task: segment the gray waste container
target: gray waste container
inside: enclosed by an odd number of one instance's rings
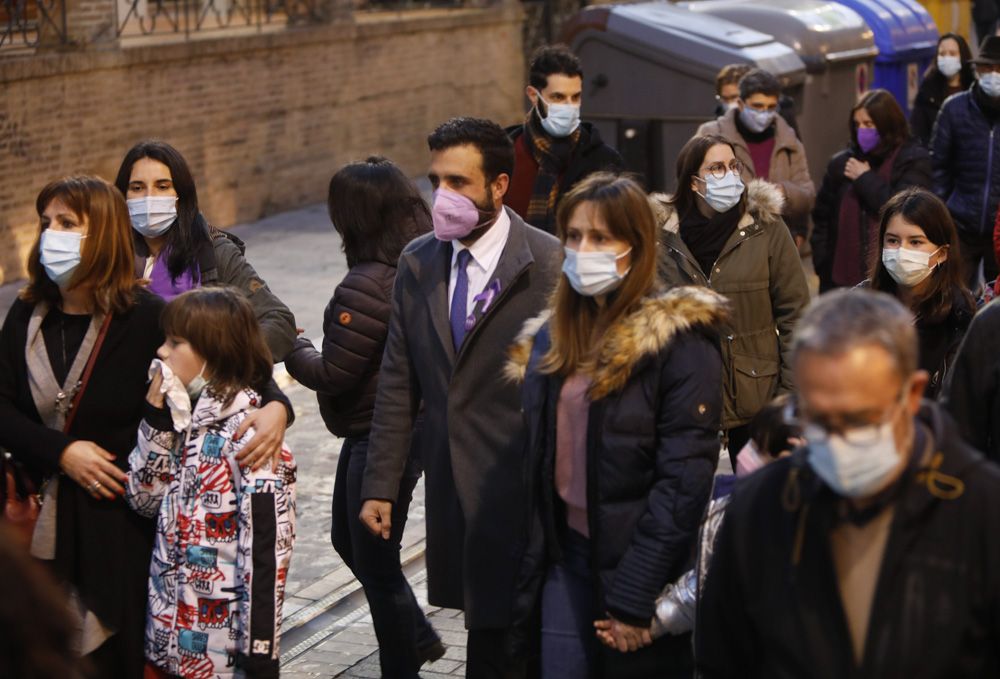
[[[871,82],[875,58],[878,54],[872,31],[855,11],[843,5],[817,0],[700,0],[677,5],[696,13],[727,20],[758,30],[765,30],[777,40],[793,48],[804,62],[807,72],[803,95],[797,99],[798,123],[809,161],[810,171],[818,190],[827,164],[832,155],[846,146],[849,140],[848,124],[849,112],[861,94],[868,89]]]
[[[753,63],[776,74],[792,96],[800,97],[805,75],[804,64],[794,51],[766,34],[725,21],[694,13],[662,1],[626,5],[592,6],[581,11],[568,23],[563,39],[581,59],[585,75],[583,117],[599,128],[603,138],[622,153],[627,169],[642,174],[649,189],[673,191],[676,156],[701,123],[713,118],[716,73],[730,63]]]

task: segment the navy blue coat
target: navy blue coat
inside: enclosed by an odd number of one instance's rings
[[[595,616],[605,611],[630,624],[648,626],[661,588],[689,568],[697,531],[709,497],[720,448],[719,437],[722,403],[722,363],[714,328],[725,315],[725,299],[706,288],[681,287],[643,301],[638,310],[618,322],[604,334],[592,380],[587,439],[587,505],[593,572],[598,576],[594,602]],[[556,409],[563,378],[539,372],[539,363],[550,347],[549,327],[527,327],[513,350],[512,371],[524,373],[522,399],[527,431],[526,477],[531,487],[531,528],[518,582],[518,611],[527,611],[535,604],[549,563],[560,559],[559,536],[566,530],[565,509],[554,483]]]
[[[996,122],[991,123],[975,100],[974,91],[978,84],[969,90],[949,97],[943,104],[935,125],[932,141],[933,187],[936,194],[944,200],[958,228],[972,233],[991,234],[1000,198],[1000,133],[996,129]]]

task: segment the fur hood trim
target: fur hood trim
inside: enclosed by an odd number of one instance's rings
[[[753,179],[747,186],[747,212],[739,226],[746,226],[754,220],[758,220],[766,224],[779,221],[786,200],[776,185],[761,179]],[[661,193],[650,194],[649,200],[658,224],[666,231],[679,234],[679,218],[674,208],[669,202],[672,196]]]
[[[601,340],[589,395],[592,400],[598,400],[624,387],[636,364],[643,358],[657,354],[668,345],[677,334],[698,326],[716,326],[728,317],[728,300],[711,289],[697,286],[674,287],[661,295],[644,299],[637,310],[625,317],[609,330]],[[551,314],[547,311],[541,315],[526,322],[510,350],[505,375],[513,381],[523,382],[537,333],[547,322]]]

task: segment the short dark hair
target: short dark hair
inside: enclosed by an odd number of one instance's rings
[[[142,158],[148,158],[162,163],[169,169],[173,186],[177,194],[177,221],[166,233],[165,247],[167,267],[173,280],[196,267],[200,246],[211,241],[211,235],[202,221],[198,219],[200,212],[195,183],[187,162],[179,151],[166,142],[155,140],[144,140],[132,147],[125,156],[119,168],[114,184],[126,199],[133,165]],[[133,240],[137,244],[143,240],[142,236],[133,230]]]
[[[718,73],[716,77],[716,93],[720,95],[723,85],[732,84],[738,85],[741,78],[747,73],[753,69],[753,65],[746,63],[738,63],[724,66]]]
[[[463,117],[455,117],[441,124],[428,136],[428,144],[431,151],[440,151],[463,145],[473,145],[482,155],[482,167],[487,183],[491,183],[501,174],[513,175],[514,167],[514,146],[504,129],[494,122],[486,119]]]
[[[268,384],[273,371],[272,356],[263,338],[257,318],[246,296],[238,289],[212,286],[193,289],[183,293],[166,304],[161,315],[161,326],[166,336],[184,339],[206,362],[206,369],[210,374],[210,391],[228,405],[239,390],[249,387],[259,392]]]
[[[372,156],[363,161],[351,163],[343,167],[331,178],[328,195],[328,211],[335,229],[340,235],[349,268],[363,262],[378,260],[394,266],[407,242],[431,229],[431,218],[429,210],[416,187],[394,163],[384,157]]]
[[[761,69],[752,69],[745,74],[739,81],[740,96],[744,101],[755,94],[762,94],[766,96],[771,96],[780,97],[781,91],[781,85],[779,80],[772,74]]]
[[[541,46],[535,50],[531,57],[529,71],[529,84],[539,90],[546,89],[548,76],[555,74],[561,74],[570,77],[583,77],[582,66],[577,56],[564,44]]]
[[[948,246],[948,253],[946,261],[936,266],[922,295],[914,297],[911,303],[911,310],[922,318],[935,322],[945,318],[950,314],[957,297],[964,297],[967,308],[974,308],[973,299],[966,286],[960,250],[960,243],[955,224],[944,202],[933,193],[923,188],[911,187],[896,194],[883,206],[879,231],[878,252],[882,252],[886,232],[890,221],[898,214],[906,222],[922,229],[928,241],[940,247]],[[869,278],[871,288],[896,295],[899,288],[878,256]]]
[[[874,151],[883,153],[899,147],[910,138],[910,129],[905,114],[894,96],[885,89],[876,89],[867,92],[861,98],[856,106],[851,109],[849,124],[852,142],[857,143],[857,126],[854,119],[854,113],[863,108],[871,118],[879,134],[880,142]]]

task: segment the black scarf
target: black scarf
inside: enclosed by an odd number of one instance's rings
[[[696,208],[691,210],[680,222],[679,232],[681,239],[688,248],[706,277],[710,277],[713,266],[730,236],[736,228],[742,216],[741,206],[737,205],[724,213],[715,213],[707,218]]]

